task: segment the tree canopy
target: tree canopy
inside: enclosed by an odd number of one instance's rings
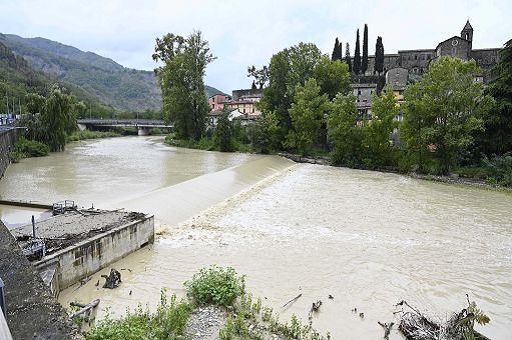
[[[431,169],[427,172],[435,172],[446,174],[459,160],[464,151],[473,144],[475,131],[482,129],[484,124],[484,119],[492,103],[492,98],[484,94],[483,85],[474,81],[475,76],[480,73],[475,61],[463,61],[457,58],[447,57],[442,57],[432,63],[428,70],[419,81],[407,87],[405,94],[405,112],[403,134],[404,140],[420,169],[425,171],[431,159],[436,170]]]
[[[200,139],[206,128],[206,114],[209,110],[204,90],[204,77],[207,65],[215,59],[211,52],[207,41],[203,39],[201,31],[195,31],[186,38],[169,33],[161,38],[157,38],[153,59],[165,63],[155,70],[158,77],[158,82],[162,91],[163,109],[164,117],[167,122],[172,122],[177,136],[182,139]]]

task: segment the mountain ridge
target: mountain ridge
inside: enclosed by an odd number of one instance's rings
[[[161,106],[161,96],[154,73],[150,71],[132,69],[123,66],[111,59],[89,51],[83,51],[75,47],[41,37],[25,38],[12,34],[0,34],[0,41],[16,54],[24,58],[33,68],[77,87],[106,104],[110,105],[119,110],[131,111],[160,110]],[[223,92],[205,84],[205,92],[208,97]]]

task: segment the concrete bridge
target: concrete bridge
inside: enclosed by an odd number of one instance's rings
[[[149,134],[149,128],[157,128],[172,129],[173,125],[171,124],[167,124],[162,120],[140,119],[78,119],[77,122],[79,129],[81,130],[105,127],[137,127],[139,136],[144,136]]]

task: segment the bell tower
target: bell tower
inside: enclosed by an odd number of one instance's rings
[[[471,44],[472,46],[473,33],[473,29],[469,21],[468,19],[462,31],[461,32],[461,38],[462,38],[469,41]]]

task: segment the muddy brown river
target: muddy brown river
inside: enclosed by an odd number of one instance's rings
[[[233,266],[238,272],[247,275],[248,289],[281,314],[283,320],[294,314],[305,319],[312,302],[320,299],[324,302],[312,325],[324,332],[329,331],[334,339],[380,339],[384,333],[376,321],[388,322],[393,320],[394,304],[404,299],[435,319],[444,320],[451,312],[464,308],[466,292],[491,317],[491,324],[478,329],[493,339],[512,339],[512,194],[424,181],[398,175],[294,163],[275,156],[216,153],[167,147],[156,137],[129,137],[74,143],[64,152],[37,159],[28,159],[10,166],[0,185],[0,197],[48,202],[71,198],[84,206],[124,208],[156,214],[159,234],[154,245],[133,254],[113,265],[123,274],[123,283],[117,290],[104,290],[94,285],[104,271],[98,273],[83,287],[73,287],[61,293],[59,299],[66,306],[71,300],[84,302],[101,298],[99,317],[104,316],[107,308],[116,316],[139,304],[155,306],[162,287],[183,297],[183,282],[201,267],[213,264]],[[285,310],[280,307],[301,292],[303,296]],[[23,215],[11,211],[1,218],[21,220]],[[354,307],[365,314],[364,320],[351,311]],[[394,330],[391,339],[403,338]]]

